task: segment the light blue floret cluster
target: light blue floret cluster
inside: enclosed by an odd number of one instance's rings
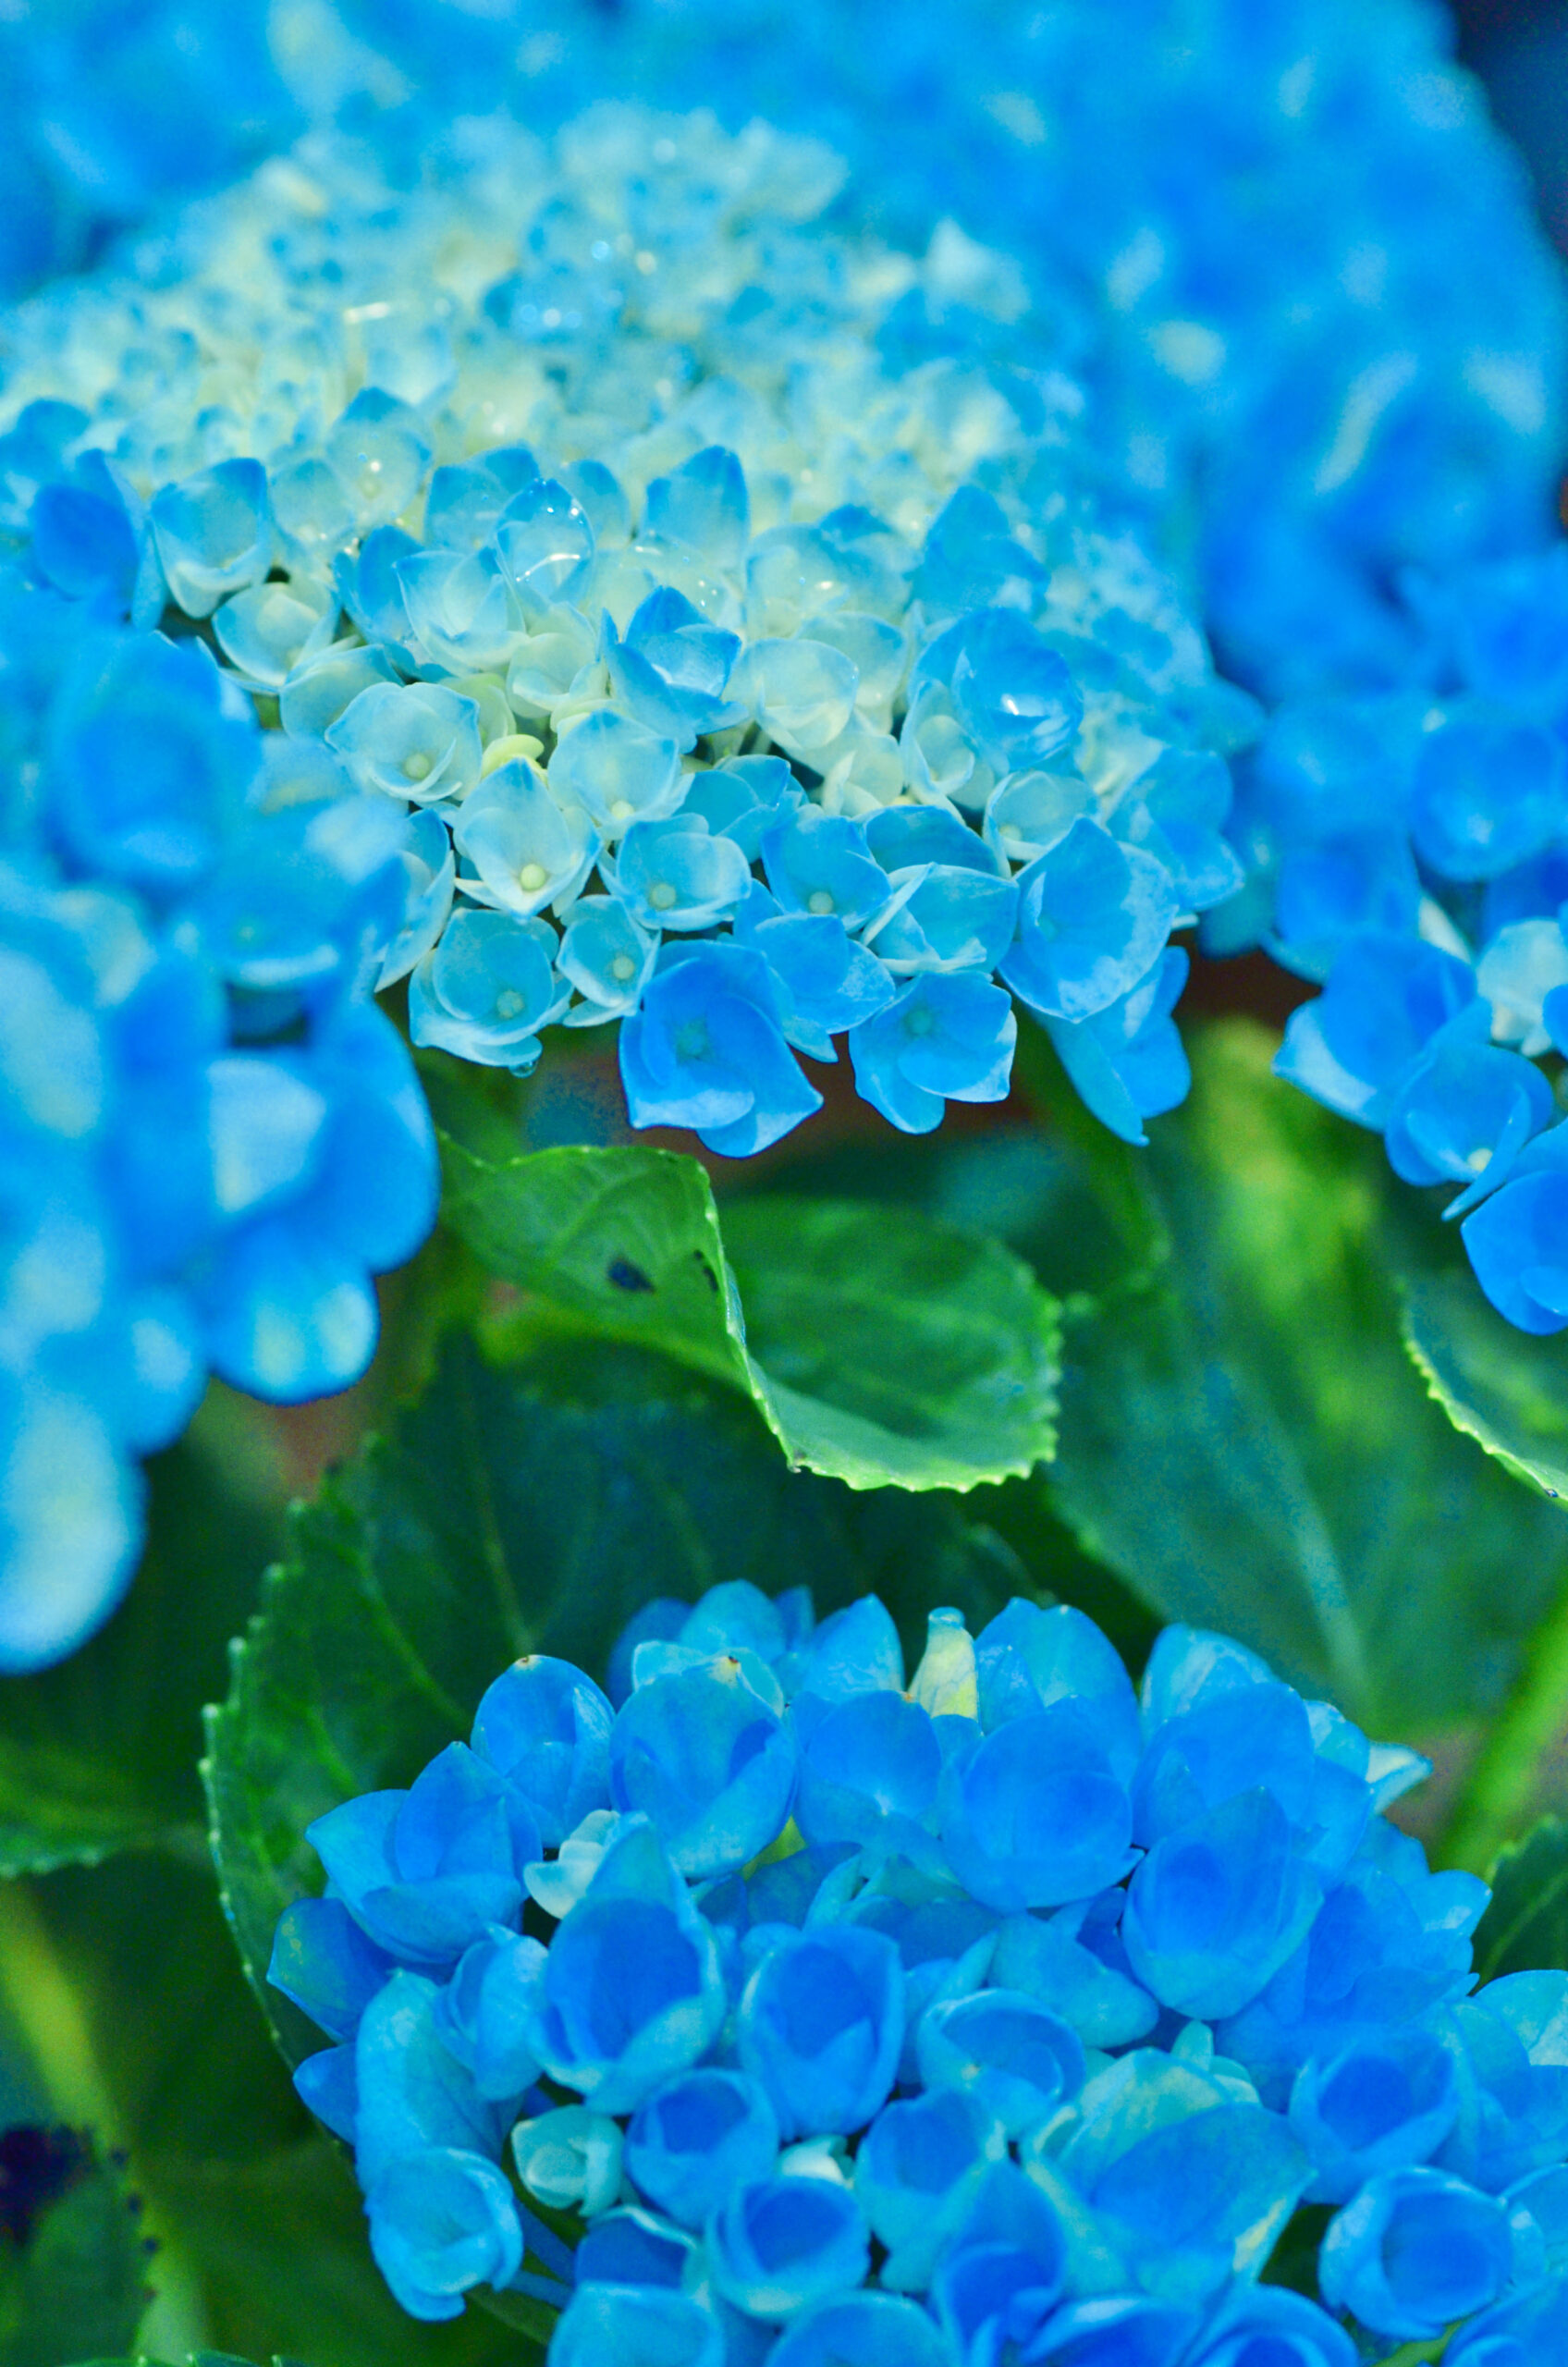
[[[1439,567],[1539,538],[1562,435],[1566,327],[1562,286],[1530,214],[1519,167],[1451,58],[1447,12],[1412,0],[1128,0],[1114,9],[1063,0],[1026,8],[1003,0],[867,0],[850,43],[834,0],[649,0],[388,4],[388,0],[237,0],[222,11],[76,0],[0,25],[0,76],[19,93],[18,202],[0,209],[12,281],[77,260],[106,223],[136,219],[155,195],[223,178],[300,117],[363,125],[391,154],[412,153],[456,117],[508,104],[533,123],[554,122],[606,93],[684,105],[699,92],[734,126],[753,115],[825,136],[851,161],[862,215],[917,244],[943,213],[1023,260],[1035,302],[1096,399],[1100,460],[1198,570],[1207,620],[1231,665],[1268,692],[1389,680],[1410,645],[1393,584],[1405,565]]]
[[[554,2303],[553,2367],[680,2361],[680,2367],[974,2367],[1006,2360],[1102,2367],[1332,2367],[1460,2325],[1451,2367],[1552,2367],[1568,2359],[1568,1974],[1519,1974],[1476,1990],[1469,1938],[1488,1893],[1471,1875],[1437,1873],[1380,1811],[1427,1771],[1411,1752],[1378,1748],[1328,1705],[1305,1701],[1239,1645],[1183,1627],[1163,1634],[1137,1696],[1111,1646],[1082,1613],[1015,1600],[973,1640],[957,1612],[937,1612],[910,1684],[891,1618],[872,1596],[816,1625],[805,1588],[772,1600],[736,1582],[640,1613],[612,1654],[608,1692],[560,1660],[521,1659],[484,1694],[469,1740],[443,1749],[411,1785],[344,1802],[310,1828],[328,1884],[283,1916],[269,1977],[334,2042],[300,2066],[300,2091],[354,2151],[377,2262],[406,2309],[439,2320],[481,2285]],[[1301,2202],[1329,2205],[1314,2300],[1258,2279]]]
[[[846,1034],[860,1091],[907,1132],[937,1125],[947,1099],[999,1100],[1008,1090],[1019,1000],[1044,1020],[1089,1105],[1129,1140],[1184,1093],[1187,1069],[1170,1014],[1186,969],[1170,932],[1234,889],[1225,751],[1256,730],[1250,701],[1214,681],[1199,635],[1133,540],[1098,523],[1077,425],[1083,399],[1035,329],[1020,328],[1008,362],[971,347],[967,322],[1016,323],[1026,302],[1014,267],[946,225],[923,261],[815,226],[841,169],[815,144],[604,107],[563,133],[554,155],[500,124],[462,129],[426,188],[400,199],[353,150],[310,151],[194,217],[171,250],[151,246],[140,274],[25,307],[8,331],[19,412],[0,460],[33,477],[27,566],[51,587],[202,621],[226,676],[398,824],[413,893],[384,987],[407,972],[413,1041],[526,1073],[546,1026],[616,1022],[631,1122],[686,1126],[726,1153],[766,1147],[820,1103],[795,1054],[830,1061]]]

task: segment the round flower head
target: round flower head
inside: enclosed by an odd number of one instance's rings
[[[833,1060],[847,1037],[857,1087],[899,1128],[926,1132],[950,1101],[1005,1098],[1017,1033],[1008,991],[1100,1046],[1072,1063],[1098,1115],[1132,1139],[1182,1088],[1168,1014],[1182,974],[1164,958],[1170,928],[1235,884],[1215,846],[1227,796],[1219,755],[1254,729],[1248,703],[1217,686],[1194,626],[1126,531],[1102,525],[1064,346],[1041,317],[1024,372],[958,339],[906,355],[889,322],[941,297],[951,257],[940,240],[923,260],[821,225],[842,169],[812,142],[605,105],[566,128],[547,153],[499,119],[446,141],[442,171],[412,193],[383,184],[363,153],[325,141],[182,220],[62,313],[40,297],[10,326],[7,400],[33,574],[138,616],[155,591],[211,629],[229,680],[369,801],[430,818],[402,840],[407,894],[383,919],[372,975],[407,975],[414,1042],[526,1073],[549,1026],[617,1023],[631,1122],[685,1126],[726,1156],[766,1148],[818,1106],[794,1055]],[[57,742],[61,824],[81,861],[160,888],[202,866],[226,743],[213,722],[174,812],[156,767],[124,767],[124,719],[168,704],[156,667],[80,693],[80,721]],[[974,295],[1014,318],[1006,269],[975,251]],[[112,763],[90,755],[113,710]]]
[[[1483,2367],[1522,2367],[1537,2303],[1568,2264],[1568,2098],[1562,2061],[1568,1976],[1539,1972],[1473,1987],[1467,1934],[1487,1895],[1470,1876],[1437,1875],[1381,1811],[1422,1763],[1375,1748],[1326,1704],[1305,1705],[1244,1647],[1184,1627],[1156,1641],[1138,1701],[1111,1645],[1080,1612],[1015,1600],[973,1640],[957,1611],[938,1610],[910,1685],[887,1609],[870,1597],[817,1624],[803,1588],[772,1599],[741,1579],[644,1606],[614,1649],[619,1712],[583,1672],[533,1655],[496,1679],[473,1723],[408,1790],[344,1803],[312,1828],[333,1886],[280,1921],[271,1978],[334,2042],[300,2067],[300,2093],[353,2149],[380,2262],[405,2308],[435,2317],[527,2249],[516,2287],[560,2312],[548,2357],[759,2361],[941,2367],[1019,2351],[1072,2367],[1351,2367],[1350,2313],[1370,2346],[1454,2325]],[[994,1896],[1008,1858],[986,1816],[970,1834],[943,1811],[943,1783],[998,1741],[1046,1770],[1041,1792],[1007,1760],[997,1781],[1027,1901],[1035,1865],[1102,1866],[1060,1907]],[[1258,2280],[1301,2202],[1332,2205],[1315,2297]]]

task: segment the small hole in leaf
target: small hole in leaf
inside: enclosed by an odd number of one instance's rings
[[[621,1290],[633,1293],[652,1293],[656,1286],[641,1268],[624,1257],[617,1256],[607,1267],[607,1278],[612,1285]]]

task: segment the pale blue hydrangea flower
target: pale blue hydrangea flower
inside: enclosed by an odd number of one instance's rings
[[[376,950],[374,977],[409,986],[414,1042],[526,1072],[548,1026],[617,1021],[632,1123],[692,1125],[710,1147],[741,1155],[776,1139],[818,1103],[794,1056],[831,1060],[847,1036],[858,1085],[897,1126],[924,1132],[952,1099],[1007,1093],[1015,1026],[998,974],[1050,1020],[1075,1028],[1112,1012],[1070,1071],[1101,1117],[1134,1140],[1185,1078],[1168,1018],[1181,967],[1162,960],[1171,928],[1234,885],[1223,853],[1224,752],[1255,728],[1248,703],[1215,681],[1196,629],[1128,532],[1102,521],[1066,344],[1039,324],[1015,366],[968,342],[905,357],[888,333],[900,306],[944,301],[951,239],[917,257],[822,227],[843,168],[814,142],[600,106],[545,147],[498,120],[454,131],[423,185],[394,193],[365,152],[321,141],[182,220],[65,300],[46,291],[5,324],[13,527],[31,570],[69,594],[134,609],[148,582],[213,632],[231,684],[406,825],[404,917]],[[89,860],[109,862],[96,767],[74,762],[60,742],[62,803]],[[974,250],[971,310],[1013,318],[1009,273]],[[186,864],[161,804],[156,864]],[[134,693],[114,677],[95,696],[120,708]]]

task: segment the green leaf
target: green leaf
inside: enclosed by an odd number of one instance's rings
[[[1568,1594],[1565,1590],[1536,1627],[1507,1699],[1487,1723],[1441,1838],[1444,1863],[1483,1873],[1505,1846],[1525,1833],[1551,1791],[1568,1702]]]
[[[1028,1471],[1052,1453],[1059,1341],[1056,1306],[1006,1248],[910,1210],[754,1198],[735,1203],[723,1235],[706,1173],[695,1159],[642,1147],[548,1149],[497,1163],[447,1140],[445,1218],[489,1270],[527,1296],[510,1330],[514,1341],[554,1330],[650,1346],[750,1397],[793,1464],[863,1488],[960,1489]]]
[[[1493,1709],[1515,1675],[1525,1640],[1564,1585],[1568,1534],[1553,1508],[1519,1488],[1429,1403],[1401,1345],[1389,1209],[1403,1189],[1387,1171],[1380,1145],[1271,1077],[1268,1035],[1233,1022],[1194,1033],[1194,1086],[1187,1108],[1158,1127],[1137,1180],[1149,1203],[1150,1240],[1169,1239],[1170,1257],[1070,1331],[1054,1495],[1091,1548],[1161,1613],[1235,1634],[1310,1693],[1326,1693],[1365,1723],[1406,1735]]]
[[[1050,1292],[1074,1308],[1112,1294],[1164,1260],[1168,1251],[1144,1184],[1144,1164],[1090,1120],[1099,1143],[1082,1140],[1053,1113],[1051,1128],[1015,1122],[975,1135],[945,1128],[923,1138],[893,1134],[815,1147],[767,1170],[766,1192],[808,1199],[845,1199],[912,1208],[938,1222],[1001,1241],[1027,1262]],[[742,1170],[718,1195],[725,1237],[759,1187]],[[1077,1104],[1058,1071],[1059,1087]]]
[[[1077,1318],[1092,1314],[1100,1301],[1122,1295],[1163,1260],[1168,1251],[1144,1191],[1142,1170],[1135,1158],[1123,1173],[1114,1163],[1126,1154],[1099,1128],[1102,1143],[1081,1146],[1066,1132],[1014,1122],[977,1136],[949,1128],[927,1137],[888,1135],[816,1147],[767,1169],[768,1197],[783,1190],[795,1201],[843,1200],[911,1208],[967,1233],[989,1233],[1029,1264]],[[1096,1619],[1136,1676],[1163,1623],[1118,1575],[1091,1554],[1054,1502],[1048,1466],[1023,1478],[1012,1478],[985,1491],[983,1516],[1012,1546],[1028,1573],[1032,1590],[1072,1603]],[[757,1188],[742,1168],[727,1177],[718,1204],[728,1240],[737,1237]]]
[[[742,1391],[751,1387],[742,1328],[725,1287],[725,1260],[717,1214],[704,1171],[693,1158],[639,1147],[605,1148],[557,1147],[494,1163],[447,1139],[443,1142],[443,1218],[493,1275],[544,1302],[562,1329],[655,1348]]]
[[[746,1313],[748,1346],[778,1431],[795,1460],[859,1486],[968,1489],[979,1479],[1025,1474],[1053,1452],[1060,1340],[1058,1310],[1019,1259],[999,1244],[904,1209],[770,1197],[739,1201],[724,1217],[725,1243]]]
[[[96,1861],[119,1849],[171,1846],[200,1855],[203,1817],[198,1773],[202,1705],[223,1682],[227,1638],[247,1616],[278,1534],[282,1491],[251,1409],[228,1392],[214,1390],[185,1441],[152,1463],[149,1538],[143,1562],[126,1601],[101,1633],[59,1667],[35,1675],[0,1678],[0,1876]]]
[[[355,1793],[406,1783],[438,1748],[467,1731],[481,1692],[520,1650],[545,1650],[601,1671],[611,1642],[636,1606],[658,1593],[692,1599],[717,1580],[746,1576],[771,1592],[807,1580],[822,1613],[872,1588],[884,1596],[915,1652],[931,1606],[952,1602],[983,1620],[1020,1586],[1012,1555],[947,1502],[887,1491],[867,1496],[785,1467],[750,1405],[667,1362],[623,1347],[560,1346],[517,1367],[493,1368],[458,1339],[422,1401],[333,1479],[298,1519],[289,1560],[268,1578],[262,1613],[236,1654],[228,1702],[211,1716],[208,1777],[217,1858],[240,1952],[287,2054],[296,2060],[324,2042],[263,1983],[273,1932],[283,1907],[321,1878],[303,1830],[312,1818]]]
[[[125,2350],[134,2339],[148,2303],[146,2254],[134,2206],[112,2167],[98,2162],[83,2139],[63,2130],[54,2132],[55,2154],[48,2164],[46,2197],[19,2238],[0,2237],[0,2367],[67,2367],[93,2350]]]
[[[1522,1842],[1502,1851],[1488,1875],[1494,1895],[1476,1930],[1474,1949],[1476,1966],[1483,1981],[1526,1969],[1568,1969],[1568,1824],[1552,1816],[1542,1820]]]
[[[1488,1303],[1451,1233],[1445,1244],[1451,1254],[1440,1265],[1431,1255],[1436,1244],[1424,1244],[1429,1262],[1406,1273],[1403,1283],[1403,1329],[1407,1345],[1430,1391],[1454,1425],[1513,1472],[1554,1500],[1568,1496],[1568,1333],[1541,1339],[1515,1330]]]

